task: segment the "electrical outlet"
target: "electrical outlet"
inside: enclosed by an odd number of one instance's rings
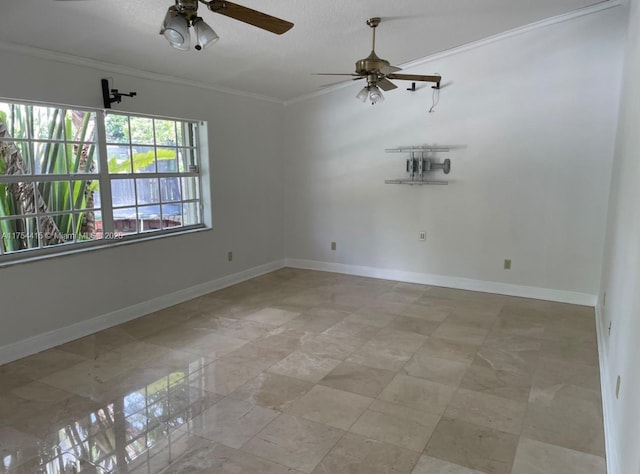
[[[420,231],[419,234],[419,240],[421,241],[425,241],[426,239],[426,232],[424,231]]]
[[[336,250],[337,246],[336,242],[331,242],[331,250]]]
[[[233,254],[230,250],[228,253],[228,260],[230,263],[233,259]]]
[[[621,385],[621,378],[619,375],[617,378],[616,384],[616,388],[615,393],[616,399],[618,399]]]
[[[511,259],[505,259],[504,262],[504,269],[506,270],[510,270],[511,268]]]

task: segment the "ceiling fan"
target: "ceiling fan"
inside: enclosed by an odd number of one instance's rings
[[[366,102],[368,98],[373,105],[384,100],[381,90],[388,91],[398,87],[388,79],[431,82],[436,83],[436,87],[439,88],[441,76],[435,75],[397,74],[401,69],[390,64],[387,60],[379,58],[375,52],[375,35],[376,27],[381,23],[381,18],[375,17],[366,21],[366,23],[372,30],[373,35],[372,50],[369,56],[363,59],[358,60],[355,65],[355,73],[338,74],[330,73],[318,73],[318,75],[328,75],[353,76],[354,80],[367,79],[367,85],[355,96],[363,102]]]
[[[208,25],[197,14],[199,3],[203,4],[211,11],[251,25],[270,32],[280,35],[290,30],[295,24],[225,0],[175,0],[175,4],[169,7],[162,25],[160,33],[166,38],[173,47],[182,50],[188,50],[190,46],[190,38],[189,27],[194,27],[195,43],[195,50],[201,50],[220,39],[213,29]],[[57,0],[61,2],[70,0]]]

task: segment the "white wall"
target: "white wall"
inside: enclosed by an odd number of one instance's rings
[[[0,49],[0,96],[101,108],[100,77],[113,77],[120,91],[137,91],[138,97],[125,100],[116,108],[127,111],[208,120],[210,158],[213,196],[213,230],[167,238],[0,268],[0,348],[27,338],[74,324],[180,290],[283,258],[282,170],[281,165],[283,108],[281,104],[96,70],[92,68],[39,59]],[[227,251],[234,251],[234,262],[227,262]]]
[[[638,87],[640,80],[640,1],[632,0],[631,7],[619,125],[616,147],[609,215],[599,314],[599,329],[602,336],[600,350],[604,365],[602,373],[605,410],[609,412],[609,433],[608,456],[616,462],[618,469],[610,474],[637,472],[640,467],[640,368],[640,345],[638,341],[640,334],[640,94]],[[619,399],[614,398],[617,375],[621,377],[621,386]],[[612,328],[609,336],[607,329],[610,322]],[[606,302],[602,297],[606,291]]]
[[[428,114],[432,90],[426,85],[414,93],[403,90],[411,84],[397,81],[399,88],[386,94],[387,101],[374,107],[353,99],[362,83],[288,105],[285,114],[285,233],[287,258],[327,262],[433,275],[429,281],[451,282],[450,277],[511,284],[529,294],[530,287],[558,290],[586,302],[594,302],[599,285],[610,174],[615,134],[624,36],[624,10],[615,8],[509,37],[415,67],[407,72],[428,74],[439,71],[445,84],[436,113]],[[416,187],[383,184],[385,179],[404,177],[404,155],[384,154],[384,148],[423,144],[455,146],[451,152],[437,156],[453,160],[448,187]],[[512,271],[501,269],[505,258],[513,259]],[[421,229],[427,231],[427,242],[417,240]],[[337,251],[330,251],[330,241],[337,241]],[[440,171],[433,176],[441,179],[445,177]],[[489,288],[500,292],[500,284]]]

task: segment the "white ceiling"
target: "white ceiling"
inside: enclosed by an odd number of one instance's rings
[[[368,17],[379,16],[384,20],[377,32],[377,54],[396,66],[524,25],[603,2],[592,0],[402,0],[236,0],[240,4],[294,22],[294,28],[281,37],[208,11],[202,4],[200,13],[221,37],[220,41],[205,50],[184,52],[173,49],[159,33],[159,28],[171,0],[107,0],[65,1],[43,0],[3,0],[0,19],[0,41],[39,48],[190,80],[282,100],[288,100],[315,92],[320,86],[340,79],[314,76],[314,72],[353,72],[355,60],[367,56],[370,51],[370,31],[364,22]]]

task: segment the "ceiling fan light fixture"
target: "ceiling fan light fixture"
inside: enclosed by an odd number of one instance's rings
[[[362,88],[356,96],[356,98],[363,102],[363,103],[366,102],[369,96],[369,88],[370,87],[366,86]]]
[[[381,91],[376,85],[370,87],[369,97],[369,101],[370,99],[372,105],[375,105],[380,102],[383,102],[385,99]]]
[[[164,35],[165,37],[173,47],[182,50],[188,50],[190,41],[189,26],[188,22],[177,10],[174,6],[170,6],[168,10],[162,25],[160,33]]]
[[[196,17],[193,21],[193,25],[195,33],[196,41],[195,49],[200,50],[216,42],[219,38],[215,31],[200,17]]]

